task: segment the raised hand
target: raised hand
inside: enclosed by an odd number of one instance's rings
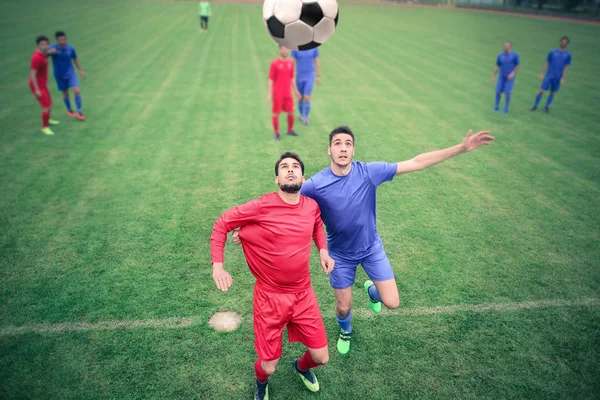
[[[490,131],[481,131],[473,135],[471,130],[469,130],[466,135],[462,143],[463,151],[466,152],[472,151],[481,146],[488,145],[495,139],[493,136],[489,135]]]

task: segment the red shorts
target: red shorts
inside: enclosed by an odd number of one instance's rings
[[[292,113],[294,110],[294,102],[292,97],[288,97],[280,98],[274,97],[273,99],[272,106],[272,110],[273,114],[279,114],[283,111],[287,113]]]
[[[41,97],[36,96],[35,94],[35,90],[32,84],[30,82],[30,89],[37,101],[38,101],[42,108],[51,108],[51,96],[47,86],[43,87],[40,86],[39,89],[42,95]]]
[[[280,358],[282,351],[282,330],[287,326],[289,342],[300,342],[309,348],[318,349],[328,346],[327,336],[315,293],[312,288],[296,293],[280,293],[264,292],[255,285],[254,294],[254,320],[255,348],[260,361],[269,361]]]

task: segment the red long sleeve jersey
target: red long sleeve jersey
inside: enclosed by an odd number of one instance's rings
[[[240,236],[247,263],[258,284],[263,290],[280,293],[291,293],[305,290],[310,287],[310,276],[309,269],[312,238],[319,249],[326,249],[326,240],[320,215],[320,209],[315,201],[302,195],[297,205],[286,204],[277,193],[270,193],[242,205],[231,208],[220,217],[214,225],[211,237],[211,256],[213,262],[223,262],[225,244],[228,232],[240,227]]]

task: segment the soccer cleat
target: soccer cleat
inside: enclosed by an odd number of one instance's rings
[[[56,126],[54,125],[59,125],[60,123],[59,121],[50,119],[49,122],[48,120],[49,125]]]
[[[546,113],[549,113],[549,108],[547,107],[545,107],[544,110]]]
[[[77,114],[77,117],[79,121],[85,121],[85,118],[82,113],[78,113],[80,114]]]
[[[364,287],[366,291],[369,296],[370,301],[369,305],[372,311],[378,314],[381,310],[382,306],[380,301],[374,300],[370,297],[369,290],[370,287],[375,284],[370,280],[366,280],[364,284]]]
[[[268,381],[263,384],[256,380],[255,389],[254,399],[257,400],[267,400],[269,399],[268,392]]]
[[[337,347],[338,352],[343,355],[347,354],[350,348],[350,342],[352,334],[352,332],[348,332],[343,330],[344,329],[340,329],[340,332],[336,347]]]
[[[309,125],[309,122],[307,118],[305,118],[303,122],[304,125],[307,126]]]
[[[299,121],[302,123],[306,122],[305,121],[304,117],[301,115],[299,117]]]
[[[44,127],[46,128],[42,128],[41,132],[46,135],[54,135],[54,132],[48,127]]]
[[[292,130],[290,131],[288,131],[287,134],[291,136],[299,136],[297,133]]]
[[[277,132],[274,136],[274,138],[276,141],[280,141],[280,134],[278,133]]]
[[[499,107],[493,107],[491,111],[498,111],[499,109]]]
[[[535,106],[531,108],[530,111],[536,111],[537,110],[537,106],[536,108]]]
[[[305,385],[311,392],[315,392],[319,391],[319,384],[317,379],[313,372],[309,369],[306,371],[301,371],[298,366],[298,358],[292,362],[295,369],[298,373],[301,379]]]
[[[504,114],[508,113],[508,109],[504,109],[500,111],[500,112]]]
[[[67,111],[67,116],[70,117],[76,117],[77,115],[77,114],[71,111]]]

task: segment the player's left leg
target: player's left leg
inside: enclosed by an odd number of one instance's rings
[[[294,103],[293,99],[291,97],[283,99],[283,108],[282,106],[283,111],[287,113],[287,134],[291,136],[298,136],[298,134],[293,130],[294,122]]]
[[[501,99],[501,95],[504,90],[505,81],[504,77],[500,76],[499,76],[496,84],[495,99],[495,105],[492,111],[498,111]]]
[[[296,85],[301,97],[298,101],[298,108],[300,116],[299,117],[300,122],[304,123],[304,94],[304,90],[306,82],[305,80],[300,80],[296,79]]]
[[[314,77],[313,79],[307,80],[305,85],[303,94],[304,100],[304,112],[303,117],[305,121],[305,124],[308,125],[308,121],[311,108],[311,99],[314,83]]]
[[[377,313],[381,311],[381,302],[388,308],[393,309],[399,307],[400,303],[400,299],[399,294],[391,265],[383,247],[383,243],[378,243],[367,257],[361,263],[370,280],[365,282],[365,289],[369,296],[370,300],[370,308]]]
[[[549,112],[549,108],[552,103],[556,93],[559,90],[560,86],[560,79],[556,79],[551,81],[551,89],[550,95],[549,95],[544,108],[544,111],[548,113]]]
[[[303,292],[295,294],[296,300],[291,319],[287,326],[288,331],[288,335],[290,342],[300,342],[307,346],[307,350],[302,357],[293,361],[294,368],[307,388],[313,392],[319,391],[319,383],[315,375],[310,369],[327,364],[329,360],[328,343],[325,329],[322,317],[319,308],[316,296],[312,288]]]
[[[511,79],[513,80],[507,80],[507,81],[504,86],[505,100],[505,105],[502,111],[500,112],[504,113],[508,113],[512,92],[514,85],[515,78]]]
[[[85,119],[82,112],[82,99],[80,91],[78,87],[73,87],[74,96],[77,109],[77,117],[80,121],[84,121]]]

